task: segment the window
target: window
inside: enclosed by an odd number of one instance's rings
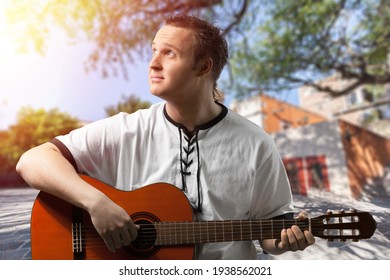
[[[307,191],[311,189],[330,191],[330,188],[328,176],[328,169],[326,163],[326,157],[323,155],[318,155],[316,156],[312,156],[301,158],[282,159],[289,179],[291,189],[293,194],[307,195]]]

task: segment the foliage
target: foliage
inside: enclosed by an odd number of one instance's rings
[[[1,172],[13,170],[22,153],[33,147],[34,147],[50,140],[57,135],[65,134],[80,126],[79,121],[65,113],[60,112],[56,109],[54,109],[47,111],[43,109],[33,109],[28,107],[26,108],[22,108],[18,113],[17,123],[13,125],[6,131],[0,133],[0,158]]]
[[[117,104],[118,105],[109,106],[105,108],[106,114],[108,116],[112,116],[120,112],[124,112],[131,113],[135,112],[140,109],[145,109],[150,107],[151,103],[147,101],[142,101],[137,97],[134,95],[131,95],[127,96],[122,96],[122,101]]]
[[[16,29],[21,31],[23,40],[19,41],[23,50],[27,50],[33,48],[39,52],[44,53],[48,36],[53,26],[62,27],[73,40],[89,40],[94,42],[96,47],[90,55],[88,61],[87,70],[99,70],[104,76],[122,74],[127,78],[127,65],[134,62],[136,58],[149,55],[151,41],[166,15],[181,12],[186,12],[190,11],[200,15],[201,9],[210,7],[221,3],[221,0],[201,0],[197,1],[187,0],[98,0],[94,1],[80,0],[69,1],[63,0],[42,1],[32,0],[20,0],[12,3],[7,11],[8,22]],[[21,17],[25,20],[20,21]]]
[[[46,41],[53,26],[62,27],[74,41],[87,40],[94,42],[96,47],[88,57],[87,70],[99,71],[105,76],[122,74],[127,77],[127,68],[139,58],[148,58],[151,39],[160,26],[165,16],[181,12],[198,15],[217,23],[221,26],[229,42],[231,57],[224,87],[239,93],[247,94],[254,90],[281,90],[303,85],[309,85],[336,96],[348,93],[358,86],[368,84],[384,84],[390,82],[390,0],[296,0],[292,1],[280,0],[197,0],[97,0],[93,1],[81,0],[68,1],[64,0],[39,1],[34,0],[12,1],[7,10],[8,21],[16,34],[20,34],[25,49],[33,48],[40,52],[45,53]],[[345,88],[335,89],[316,83],[317,78],[325,77],[337,73],[341,78],[351,80]]]
[[[309,0],[301,0],[289,1],[277,0],[269,11],[269,17],[264,24],[256,27],[261,35],[253,39],[249,44],[245,41],[241,42],[240,47],[234,55],[232,64],[234,75],[237,79],[243,80],[246,88],[279,90],[302,85],[310,85],[321,91],[326,91],[335,96],[345,94],[363,84],[381,84],[390,83],[390,31],[388,27],[390,22],[390,2],[383,0],[327,0],[323,1]],[[343,88],[337,89],[315,82],[319,78],[337,74],[342,79],[351,81]]]

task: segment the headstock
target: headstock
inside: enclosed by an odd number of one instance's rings
[[[370,213],[366,212],[360,212],[355,210],[345,211],[341,210],[340,212],[334,213],[330,211],[323,215],[311,219],[311,226],[312,234],[318,237],[326,239],[330,241],[338,240],[343,241],[350,239],[353,241],[357,241],[361,239],[368,239],[373,235],[376,229],[376,222]]]

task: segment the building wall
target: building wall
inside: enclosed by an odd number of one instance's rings
[[[336,195],[347,197],[351,197],[351,191],[349,181],[346,155],[343,149],[343,145],[340,133],[340,128],[337,121],[331,122],[324,122],[279,132],[273,135],[277,147],[281,155],[285,162],[291,159],[302,159],[303,163],[307,164],[315,157],[323,159],[324,168],[328,182],[328,187],[325,187],[321,190],[310,187],[310,183],[306,188],[306,194],[310,196],[322,191],[330,192]],[[307,168],[306,167],[306,182],[310,176]]]
[[[261,95],[261,111],[263,115],[263,126],[264,130],[271,134],[290,128],[294,128],[306,125],[313,124],[321,122],[326,121],[326,118],[317,114],[308,111],[290,104],[276,99],[266,95]]]
[[[348,122],[340,121],[339,124],[342,137],[343,148],[346,154],[347,160],[348,175],[353,198],[360,198],[365,195],[370,196],[379,196],[390,195],[387,190],[388,187],[385,181],[386,173],[386,169],[390,164],[390,140],[369,131],[363,129]]]
[[[271,134],[283,130],[293,127],[293,128],[305,125],[326,121],[326,118],[322,116],[280,100],[277,99],[264,94],[262,94],[240,101],[233,102],[231,109],[241,115],[250,120],[259,126],[263,127],[266,132]]]
[[[256,95],[241,101],[233,101],[232,106],[231,104],[231,109],[254,123],[259,126],[263,127],[263,117],[261,111],[261,102],[260,95]]]
[[[265,95],[260,95],[235,104],[234,110],[262,127],[273,136],[278,149],[283,159],[290,181],[292,192],[304,195],[313,195],[325,192],[339,196],[358,199],[365,196],[377,196],[390,195],[390,139],[386,138],[346,121],[334,119],[330,121],[316,114]],[[320,98],[321,93],[315,93],[305,106],[318,106],[322,102],[324,107],[332,107],[334,103],[327,102],[325,97]],[[339,108],[343,107],[344,98],[338,101]]]
[[[331,97],[328,93],[320,92],[309,86],[304,86],[298,89],[300,106],[303,108],[323,116],[330,120],[338,119],[346,121],[366,128],[390,139],[390,84],[382,87],[378,85],[375,89],[364,86],[358,87],[347,94],[337,97]],[[334,89],[344,88],[349,83],[341,80],[335,75],[323,80],[319,82]],[[383,126],[387,126],[382,129]]]

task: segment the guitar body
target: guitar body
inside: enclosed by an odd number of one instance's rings
[[[74,227],[79,225],[84,229],[80,243],[82,259],[193,259],[194,251],[194,245],[170,246],[155,246],[151,244],[133,249],[131,245],[120,249],[112,254],[107,248],[103,240],[95,231],[88,213],[79,209],[64,201],[44,192],[40,192],[33,206],[31,220],[31,243],[33,259],[75,259],[74,244]],[[135,223],[150,223],[162,221],[166,222],[183,221],[193,221],[193,214],[191,206],[182,191],[171,185],[162,183],[155,184],[130,192],[120,191],[92,178],[81,175],[84,180],[103,192],[115,202],[127,211]],[[79,210],[81,222],[75,224],[74,216]]]

